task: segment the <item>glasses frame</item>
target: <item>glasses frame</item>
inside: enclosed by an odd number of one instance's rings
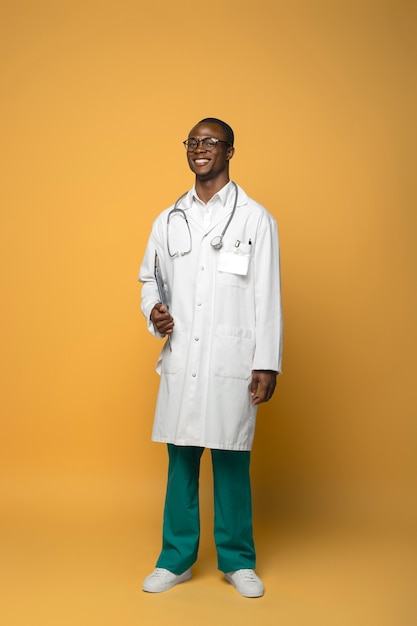
[[[201,143],[205,150],[211,152],[216,149],[218,143],[224,143],[231,147],[230,142],[212,137],[205,137],[202,139],[191,138],[184,141],[183,140],[183,144],[187,152],[195,152],[198,148]],[[215,146],[212,148],[207,148],[207,146],[204,146],[204,141],[209,140],[215,143]],[[194,148],[190,148],[188,144],[190,140],[198,143]]]

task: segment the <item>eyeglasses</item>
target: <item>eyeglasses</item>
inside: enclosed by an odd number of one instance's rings
[[[210,152],[214,151],[218,143],[225,143],[230,146],[230,143],[226,141],[211,137],[207,137],[209,138],[204,138],[199,140],[194,138],[183,141],[183,144],[188,152],[192,152],[196,150],[200,143],[204,149]]]

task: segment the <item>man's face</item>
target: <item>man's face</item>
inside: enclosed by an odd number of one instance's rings
[[[187,158],[190,169],[195,173],[198,178],[204,181],[216,178],[224,174],[228,175],[228,164],[234,153],[234,148],[223,142],[228,140],[222,126],[212,123],[203,123],[195,126],[188,135],[188,139],[194,139],[215,138],[221,140],[212,151],[207,150],[200,142],[197,148],[192,152],[187,152]]]

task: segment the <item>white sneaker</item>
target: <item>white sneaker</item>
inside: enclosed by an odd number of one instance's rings
[[[261,580],[252,569],[242,569],[234,571],[225,574],[226,579],[243,597],[261,597],[264,593],[264,588]]]
[[[147,576],[142,585],[142,590],[146,592],[157,593],[166,591],[178,584],[186,581],[190,579],[192,575],[191,568],[188,569],[180,575],[175,574],[166,569],[157,567],[151,574]]]

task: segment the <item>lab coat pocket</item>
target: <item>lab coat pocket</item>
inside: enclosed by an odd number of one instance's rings
[[[254,333],[249,329],[244,329],[231,327],[219,326],[216,330],[214,339],[213,350],[214,374],[217,376],[242,379],[247,379],[251,377],[252,373],[252,366],[255,347]]]
[[[242,243],[238,240],[234,242],[229,240],[224,242],[220,251],[218,264],[219,278],[220,283],[242,287],[244,287],[249,283],[248,279],[251,256],[251,245]]]
[[[186,353],[185,346],[185,340],[184,335],[179,333],[174,330],[174,332],[171,336],[171,341],[172,351],[170,351],[167,340],[161,352],[158,363],[159,369],[159,373],[166,374],[174,374],[176,373],[185,367],[185,358]]]

